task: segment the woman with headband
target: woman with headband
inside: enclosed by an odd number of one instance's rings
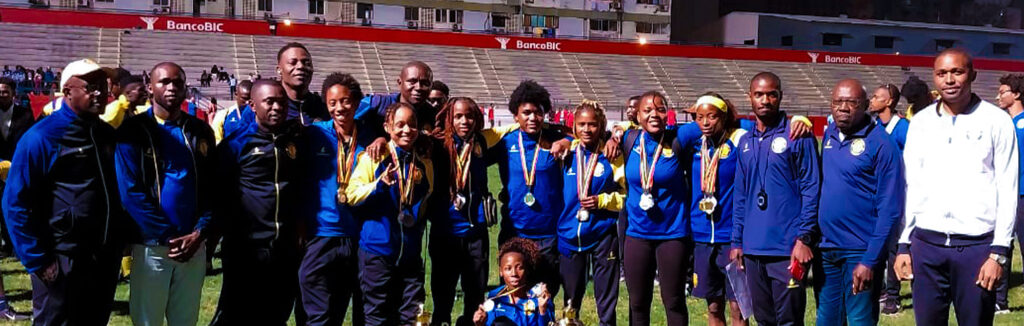
[[[575,140],[567,156],[563,161],[564,176],[562,193],[565,205],[558,222],[559,269],[565,288],[564,303],[579,312],[586,290],[588,271],[593,270],[594,293],[600,325],[615,325],[619,274],[619,242],[615,226],[625,195],[625,181],[622,166],[622,158],[608,159],[603,153],[605,133],[607,122],[604,112],[596,102],[586,101],[577,106],[573,114]]]
[[[703,134],[694,149],[691,171],[690,223],[694,244],[694,269],[697,276],[697,285],[693,293],[695,297],[704,298],[708,305],[708,326],[726,325],[725,312],[728,298],[731,324],[735,326],[747,324],[741,315],[732,288],[726,275],[725,268],[729,263],[730,238],[732,233],[732,185],[734,180],[738,155],[737,147],[740,137],[746,133],[740,126],[735,107],[716,93],[709,92],[699,98],[694,106],[696,123]]]

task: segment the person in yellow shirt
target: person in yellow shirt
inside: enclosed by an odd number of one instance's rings
[[[104,112],[100,117],[104,121],[111,125],[115,129],[119,127],[124,120],[137,114],[145,111],[149,108],[148,100],[149,96],[142,77],[140,76],[130,75],[120,79],[119,84],[120,84],[121,94],[116,100],[108,104]]]
[[[247,80],[238,83],[235,94],[235,104],[227,109],[217,111],[211,123],[215,136],[216,142],[220,143],[226,135],[225,130],[225,124],[230,123],[234,123],[243,118],[240,108],[245,108],[249,105],[252,82]]]

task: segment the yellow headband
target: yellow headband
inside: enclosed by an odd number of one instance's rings
[[[699,98],[696,103],[694,107],[698,107],[702,105],[707,104],[711,105],[717,108],[723,112],[727,112],[727,108],[726,104],[723,100],[711,95],[704,95]]]

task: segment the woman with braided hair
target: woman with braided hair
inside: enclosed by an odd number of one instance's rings
[[[510,321],[516,325],[523,326],[545,326],[553,322],[555,317],[554,306],[551,300],[552,295],[548,291],[546,284],[537,282],[538,278],[536,274],[541,254],[538,245],[530,240],[517,237],[508,239],[501,247],[498,255],[499,273],[505,284],[488,293],[488,299],[479,306],[473,317],[473,321],[476,326],[509,324]]]

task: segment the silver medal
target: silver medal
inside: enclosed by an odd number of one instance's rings
[[[495,307],[495,303],[493,300],[487,299],[483,304],[483,310],[486,312],[491,312]]]
[[[453,207],[457,210],[462,210],[467,202],[465,197],[461,194],[457,194],[453,202]]]
[[[645,192],[641,197],[639,203],[640,208],[646,211],[650,209],[654,206],[653,195],[650,193]]]
[[[536,203],[536,199],[532,193],[533,192],[527,192],[523,199],[524,204],[531,207]]]
[[[584,209],[580,209],[579,211],[578,209],[577,217],[578,221],[583,222],[585,222],[589,220],[590,216],[589,210]]]

